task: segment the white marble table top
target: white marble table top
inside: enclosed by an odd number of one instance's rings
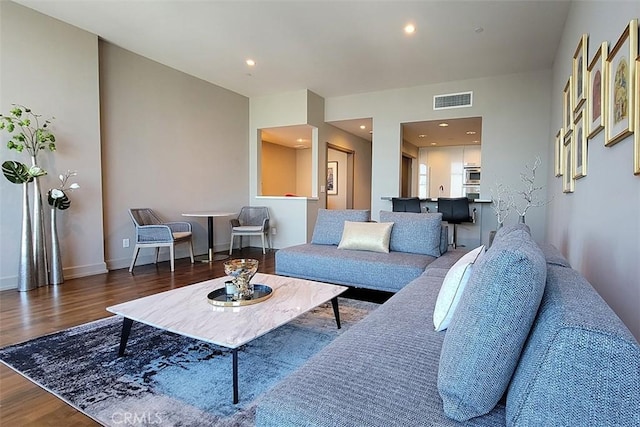
[[[237,348],[266,333],[292,320],[310,310],[332,299],[348,289],[344,286],[334,285],[294,278],[257,273],[250,282],[257,284],[263,284],[273,288],[273,297],[256,304],[238,307],[219,307],[211,305],[207,299],[208,292],[224,287],[224,281],[232,279],[227,276],[164,292],[108,307],[108,311],[158,328],[232,349]]]
[[[238,214],[236,213],[231,212],[217,211],[211,210],[209,211],[202,211],[182,213],[182,216],[193,217],[221,217],[234,216]]]

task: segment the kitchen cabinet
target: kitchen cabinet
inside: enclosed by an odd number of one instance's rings
[[[447,146],[443,147],[428,147],[420,148],[420,163],[427,166],[422,169],[428,171],[429,175],[424,181],[428,188],[426,192],[427,197],[460,197],[465,195],[463,189],[464,166],[480,166],[481,158],[481,151],[480,146]]]
[[[481,167],[481,146],[463,146],[463,160],[464,166],[476,166]]]

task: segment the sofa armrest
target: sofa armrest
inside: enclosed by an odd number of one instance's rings
[[[546,288],[538,314],[509,387],[507,397],[507,425],[599,425],[640,426],[640,413],[637,408],[640,397],[640,347],[626,327],[588,282],[576,270],[548,263]]]

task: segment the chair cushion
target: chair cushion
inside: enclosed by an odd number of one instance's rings
[[[474,266],[471,276],[447,331],[442,347],[438,378],[438,389],[443,401],[444,410],[447,416],[458,421],[465,421],[490,412],[504,394],[518,362],[522,348],[533,324],[545,288],[546,272],[546,262],[540,249],[525,230],[513,230],[493,244]]]
[[[177,240],[181,240],[190,237],[192,233],[190,232],[173,232],[172,234],[174,239]]]
[[[259,233],[263,230],[261,226],[238,226],[232,228],[232,231],[237,232],[252,232]]]
[[[394,222],[391,233],[390,244],[390,250],[404,252],[428,255],[436,257],[440,256],[441,230],[442,214],[438,213],[420,213],[398,212],[380,211],[380,222]]]
[[[361,250],[386,253],[389,253],[389,241],[393,223],[354,222],[349,221],[345,221],[342,238],[337,249],[344,249]]]
[[[343,229],[345,221],[360,222],[367,222],[370,218],[370,210],[337,210],[319,209],[317,218],[312,237],[311,243],[329,245],[338,245],[342,237]]]
[[[480,246],[466,254],[455,263],[448,271],[441,286],[435,306],[433,319],[435,330],[440,331],[447,329],[468,281],[474,264],[484,252],[484,246]]]

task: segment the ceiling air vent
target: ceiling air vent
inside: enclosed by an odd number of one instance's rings
[[[462,92],[464,93],[459,93],[439,95],[434,96],[434,104],[433,106],[434,110],[438,110],[456,108],[467,107],[471,107],[472,105],[473,92]]]

